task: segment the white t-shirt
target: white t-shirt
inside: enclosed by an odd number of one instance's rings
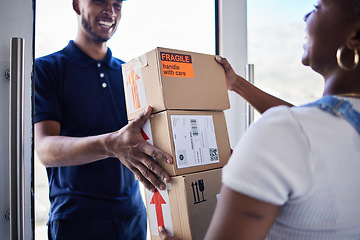
[[[252,125],[236,147],[228,163],[223,170],[223,183],[227,186],[236,191],[263,201],[282,206],[275,223],[269,233],[268,239],[284,239],[299,240],[320,239],[329,240],[360,239],[360,134],[346,120],[332,115],[316,107],[290,107],[281,106],[270,109],[264,113],[262,118]],[[360,99],[345,98],[350,101],[355,109],[360,112]]]

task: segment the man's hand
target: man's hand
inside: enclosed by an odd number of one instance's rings
[[[106,145],[109,151],[134,173],[136,178],[143,183],[146,188],[154,193],[156,187],[161,190],[165,190],[165,184],[157,178],[160,177],[165,183],[169,182],[170,178],[169,176],[154,159],[167,162],[167,163],[172,164],[173,162],[172,157],[168,154],[153,146],[144,139],[141,133],[142,127],[151,115],[152,108],[148,107],[146,111],[140,115],[134,120],[118,131],[109,135],[109,137],[106,141]]]

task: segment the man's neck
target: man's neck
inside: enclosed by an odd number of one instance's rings
[[[106,42],[98,43],[99,42],[89,41],[85,40],[87,39],[82,39],[82,38],[78,36],[74,41],[77,46],[85,53],[92,58],[96,60],[103,60],[105,57],[107,53],[107,47]]]

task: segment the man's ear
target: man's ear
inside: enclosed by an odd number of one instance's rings
[[[75,12],[79,15],[80,15],[79,4],[79,0],[73,0],[73,8]]]

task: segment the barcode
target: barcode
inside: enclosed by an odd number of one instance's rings
[[[218,161],[219,159],[218,150],[215,148],[211,148],[209,149],[210,155],[210,161]]]
[[[191,123],[191,127],[193,136],[198,136],[199,132],[198,134],[197,120],[195,119],[190,119]]]

